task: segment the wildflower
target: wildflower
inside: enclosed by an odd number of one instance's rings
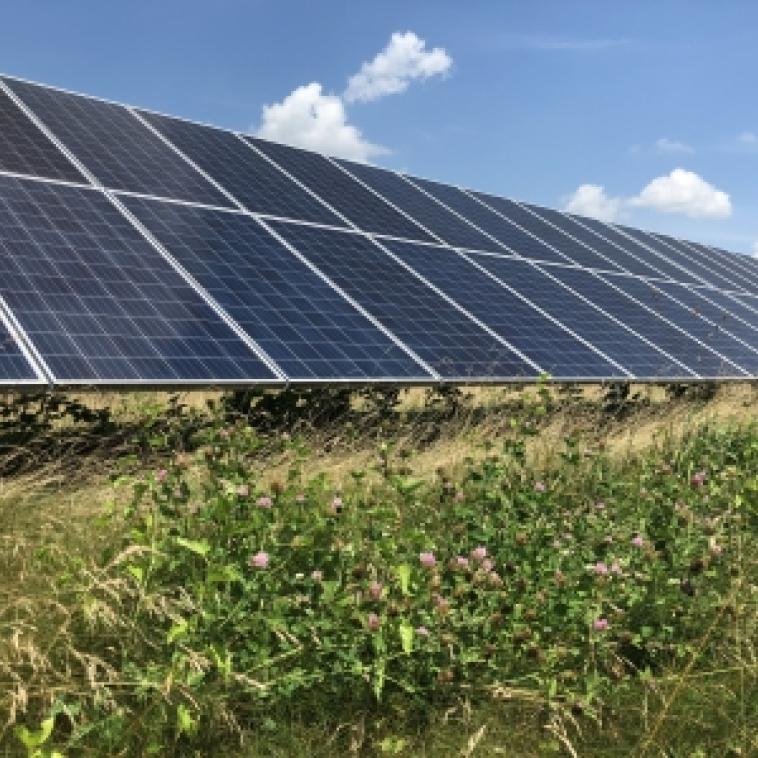
[[[268,496],[259,496],[256,503],[259,508],[268,509],[272,507],[273,503],[272,499]]]
[[[436,560],[435,556],[433,552],[421,552],[419,555],[419,559],[422,566],[426,568],[433,568],[436,564]]]
[[[482,546],[478,546],[471,552],[471,556],[473,560],[478,561],[483,561],[487,555],[487,551],[486,547]]]
[[[317,569],[318,570],[313,570],[311,573],[311,578],[314,582],[319,583],[322,581],[323,577],[323,573],[322,571]]]
[[[383,585],[379,582],[375,581],[370,584],[369,589],[369,594],[373,600],[378,600],[382,597]]]
[[[429,630],[425,626],[421,625],[415,629],[416,636],[417,635],[421,637],[428,637],[430,633],[429,634]]]
[[[441,615],[445,615],[449,611],[450,605],[448,600],[443,597],[439,595],[435,595],[434,598],[435,605],[437,610]]]
[[[541,481],[536,481],[534,484],[534,491],[542,493],[546,491],[546,485]]]
[[[376,613],[372,612],[368,614],[366,623],[369,631],[374,632],[379,630],[381,622],[379,617]]]
[[[606,576],[609,571],[608,566],[604,562],[600,561],[595,564],[594,569],[595,574],[599,576]]]
[[[242,484],[237,487],[237,495],[242,498],[248,497],[249,493],[249,488],[247,484]]]
[[[603,617],[601,617],[594,620],[593,625],[593,629],[596,631],[605,631],[609,628],[609,623],[607,619]]]
[[[332,501],[330,507],[331,512],[336,515],[340,513],[343,507],[343,502],[341,497],[335,496]]]
[[[690,482],[693,486],[698,487],[702,487],[707,479],[707,471],[701,470],[692,475]]]
[[[168,473],[166,469],[164,468],[160,468],[156,473],[156,480],[161,483],[165,481],[167,477]]]
[[[638,534],[632,540],[632,545],[638,548],[639,548],[643,547],[644,543],[645,542],[643,537],[642,536]]]
[[[453,563],[454,567],[464,569],[469,566],[469,560],[465,556],[459,555],[455,557]]]
[[[269,564],[269,554],[264,551],[260,551],[249,558],[249,565],[256,568],[263,569],[267,568]]]
[[[611,573],[617,576],[623,575],[622,569],[618,561],[613,561],[610,568]]]
[[[495,587],[499,587],[503,585],[503,580],[496,571],[490,571],[488,578],[491,585]]]
[[[463,502],[465,500],[465,496],[464,492],[459,490],[460,491],[457,491],[454,497],[454,501],[457,503]]]
[[[494,567],[494,563],[490,558],[485,558],[480,565],[482,569],[487,572],[491,572]]]

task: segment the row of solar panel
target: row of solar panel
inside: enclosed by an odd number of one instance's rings
[[[0,370],[6,381],[45,379],[61,382],[188,381],[377,380],[428,381],[432,378],[471,380],[531,377],[543,370],[562,378],[741,376],[758,374],[758,304],[754,297],[672,282],[651,283],[619,272],[600,275],[557,260],[540,264],[509,256],[507,250],[463,254],[428,239],[415,242],[384,239],[380,244],[336,221],[329,224],[340,229],[261,219],[232,209],[228,187],[208,208],[8,176],[0,178],[0,291],[4,298],[5,338]],[[12,129],[0,129],[0,168],[22,174],[34,170],[61,181],[81,182],[94,163],[73,177],[61,151],[33,148],[47,143],[42,133],[12,117]],[[125,171],[150,177],[149,160],[132,162],[128,146],[121,164]],[[280,169],[264,159],[286,195],[296,186]],[[322,157],[278,145],[266,146],[306,161]],[[186,162],[190,172],[175,185],[181,189],[205,179]],[[159,154],[151,171],[163,182],[177,177],[170,169],[164,176]],[[406,179],[377,169],[354,168],[409,185]],[[228,136],[254,157],[260,156],[232,134],[208,129],[209,134]],[[85,108],[101,102],[65,94]],[[87,115],[81,122],[92,130],[98,121]],[[8,338],[11,331],[22,336],[21,348]],[[39,370],[30,370],[23,356],[34,358]],[[302,189],[316,209],[320,200]],[[484,209],[471,195],[459,194]],[[35,92],[61,93],[33,86]]]

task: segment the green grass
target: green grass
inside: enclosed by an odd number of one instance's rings
[[[120,433],[120,451],[71,456],[79,474],[66,484],[59,459],[49,482],[15,474],[0,493],[0,722],[0,754],[176,755],[758,755],[757,587],[758,576],[758,426],[749,420],[751,396],[723,414],[723,398],[704,404],[645,402],[614,421],[594,399],[558,404],[544,392],[461,409],[428,412],[422,405],[368,419],[357,412],[317,428],[306,424],[257,436],[246,426],[174,411],[167,422],[152,408],[149,445]],[[249,562],[259,552],[266,552],[266,567]],[[188,453],[166,453],[179,440]],[[141,410],[129,409],[131,429]]]

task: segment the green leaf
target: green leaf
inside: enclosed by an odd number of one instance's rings
[[[126,566],[126,571],[130,574],[141,584],[144,579],[144,571],[143,567],[131,564]]]
[[[189,710],[184,704],[179,704],[177,708],[177,729],[180,734],[190,734],[194,729],[195,723]]]
[[[411,567],[406,564],[402,564],[395,567],[395,570],[399,579],[402,593],[406,596],[410,594],[410,587]]]
[[[205,540],[195,541],[197,540],[190,540],[180,537],[176,537],[175,541],[180,546],[204,558],[206,557],[211,548],[209,543]]]
[[[185,619],[171,626],[167,633],[166,638],[168,643],[171,643],[180,637],[186,635],[188,628],[188,623]]]
[[[42,721],[39,730],[33,731],[24,726],[20,726],[16,728],[15,733],[18,738],[30,752],[44,744],[50,737],[53,731],[55,721],[54,717],[50,717]]]
[[[228,564],[221,567],[212,568],[208,573],[207,578],[208,583],[221,583],[242,581],[243,577],[238,568],[232,564]]]
[[[399,632],[403,651],[407,654],[411,653],[413,648],[414,630],[410,623],[404,619],[399,626]]]

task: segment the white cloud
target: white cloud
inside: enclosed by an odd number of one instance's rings
[[[740,144],[754,146],[758,145],[758,135],[753,132],[747,131],[742,133],[737,137],[737,140]]]
[[[673,140],[663,137],[656,140],[655,147],[659,153],[670,154],[693,153],[694,149],[685,143]]]
[[[326,153],[335,156],[364,162],[375,156],[386,153],[386,149],[365,139],[358,128],[348,123],[348,117],[342,100],[339,96],[324,94],[320,83],[314,82],[297,88],[280,102],[264,106],[261,123],[257,131],[259,137]]]
[[[368,102],[385,96],[404,92],[413,80],[424,80],[434,76],[447,74],[452,65],[452,59],[444,49],[438,47],[428,50],[425,41],[409,30],[404,33],[397,32],[392,35],[388,45],[369,62],[364,62],[359,72],[350,77],[343,97],[346,102]]]
[[[654,209],[662,212],[683,214],[690,217],[727,218],[732,214],[731,202],[728,194],[715,188],[696,173],[678,168],[668,175],[655,178],[635,197],[628,200],[631,206]]]
[[[602,186],[593,184],[583,184],[569,197],[564,206],[565,211],[596,218],[603,221],[613,221],[619,217],[622,206],[622,199],[608,196]]]

